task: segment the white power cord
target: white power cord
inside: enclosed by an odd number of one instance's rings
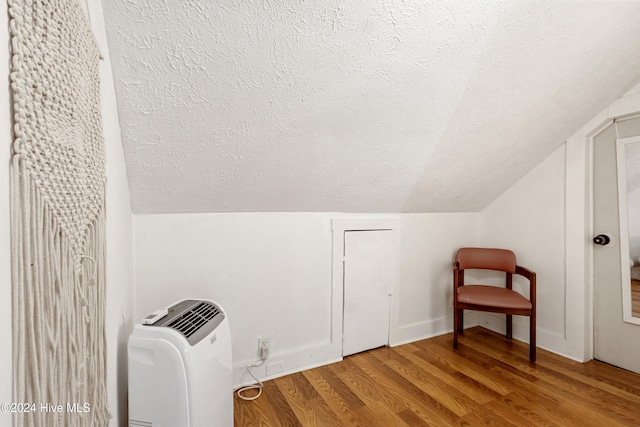
[[[258,367],[264,364],[266,357],[260,360],[260,361],[253,364],[247,366],[247,371],[251,376],[257,383],[257,384],[246,386],[238,389],[236,392],[239,398],[243,400],[250,401],[257,399],[261,394],[264,386],[262,382],[255,377],[251,371],[251,368]],[[249,390],[258,390],[257,395],[250,397],[243,396],[241,393]]]

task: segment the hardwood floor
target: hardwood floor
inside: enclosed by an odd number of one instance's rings
[[[235,426],[364,426],[464,426],[640,426],[640,376],[596,361],[581,364],[538,348],[537,363],[531,363],[528,358],[528,345],[514,340],[509,342],[504,337],[477,326],[460,337],[460,347],[454,353],[451,334],[393,348],[381,348],[347,357],[344,361],[265,382],[262,396],[254,401],[235,400]]]

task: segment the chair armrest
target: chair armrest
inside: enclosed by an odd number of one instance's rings
[[[535,305],[536,293],[536,273],[524,267],[520,266],[516,266],[516,274],[520,275],[528,279],[530,283],[530,297],[531,303]]]
[[[524,267],[516,265],[516,274],[520,275],[528,279],[529,280],[536,276],[536,273]]]
[[[459,267],[459,263],[460,262],[456,261],[453,264],[453,276],[454,294],[456,294],[455,289],[460,286],[464,279],[464,270],[460,270]]]

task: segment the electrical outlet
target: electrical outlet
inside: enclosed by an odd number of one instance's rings
[[[272,335],[267,335],[269,336],[264,336],[258,337],[258,355],[261,360],[264,360],[268,358],[271,351],[271,345]]]

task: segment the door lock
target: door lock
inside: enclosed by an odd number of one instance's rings
[[[593,238],[593,243],[597,245],[600,245],[605,246],[610,244],[611,242],[611,238],[609,235],[605,234],[599,234]]]

